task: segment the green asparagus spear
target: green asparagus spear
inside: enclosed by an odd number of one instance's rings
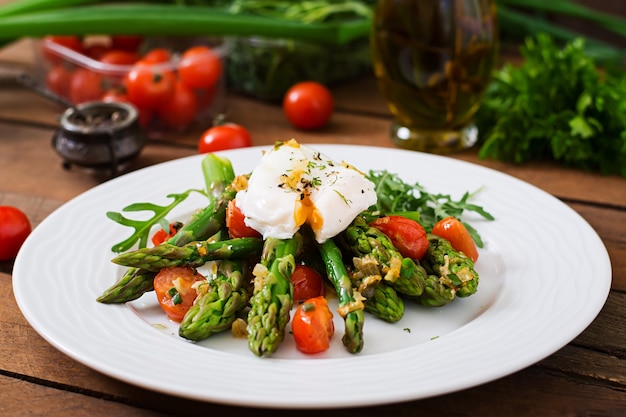
[[[263,239],[254,237],[243,237],[214,242],[212,239],[203,241],[194,241],[182,246],[165,243],[149,248],[144,248],[122,254],[112,259],[112,262],[124,266],[132,267],[157,272],[162,269],[177,266],[199,267],[212,260],[233,259],[246,258],[261,252],[263,245]]]
[[[290,280],[292,272],[295,268],[295,256],[301,244],[301,236],[297,235],[289,239],[281,239],[269,238],[265,240],[261,259],[255,268],[255,278],[253,294],[250,303],[247,328],[248,336],[248,347],[256,356],[268,356],[275,352],[284,338],[285,328],[290,319],[290,313],[293,303],[293,286]]]
[[[348,272],[343,261],[341,251],[331,238],[318,246],[321,255],[326,267],[328,277],[332,282],[338,296],[339,302],[338,314],[344,319],[345,329],[342,339],[343,344],[350,353],[357,353],[362,350],[364,342],[363,336],[364,314],[364,306],[362,298],[358,292],[353,290],[352,283],[349,277]]]
[[[207,338],[213,334],[229,329],[232,324],[237,317],[237,313],[245,307],[248,300],[244,276],[244,262],[237,260],[224,260],[219,262],[217,274],[208,284],[208,291],[199,295],[194,304],[186,313],[179,327],[179,336],[194,341],[199,341]]]
[[[474,262],[461,252],[454,249],[449,241],[445,239],[429,233],[428,238],[430,243],[426,254],[423,259],[424,266],[429,274],[435,275],[441,283],[455,292],[457,297],[466,297],[474,294],[477,290],[479,279],[478,273],[474,270]]]
[[[202,169],[204,174],[207,191],[212,198],[207,206],[193,215],[190,221],[165,243],[180,246],[184,245],[192,241],[207,239],[214,235],[223,227],[227,205],[234,197],[236,192],[232,185],[235,175],[231,162],[227,159],[213,154],[207,154],[202,162]],[[138,298],[144,293],[153,289],[152,282],[156,273],[130,267],[120,279],[97,298],[97,302],[108,303],[124,303]]]
[[[153,284],[155,273],[151,271],[147,271],[135,268],[133,268],[126,271],[122,278],[100,295],[96,301],[108,304],[123,303],[137,299],[146,292],[152,291],[154,288]]]
[[[399,321],[403,317],[405,309],[403,300],[398,295],[395,289],[384,282],[380,282],[380,283],[372,287],[367,295],[363,294],[366,298],[364,302],[364,310],[369,313],[385,321],[392,323]]]
[[[426,286],[424,292],[415,300],[420,304],[429,307],[438,307],[443,306],[453,301],[456,295],[454,289],[446,286],[440,282],[437,276],[431,274],[426,277]]]
[[[398,292],[405,295],[415,297],[421,295],[424,289],[425,272],[423,268],[410,258],[404,258],[394,246],[390,239],[383,233],[377,229],[369,226],[361,215],[357,217],[342,235],[348,247],[355,257],[364,258],[364,261],[377,263],[381,276],[386,283],[394,288]]]
[[[353,288],[356,288],[365,298],[365,311],[379,318],[389,322],[395,322],[401,319],[404,314],[404,302],[398,295],[395,289],[387,284],[380,275],[379,264],[372,256],[365,256],[361,258],[355,257],[353,261],[354,270],[350,274]]]

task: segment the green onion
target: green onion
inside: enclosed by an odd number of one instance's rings
[[[232,13],[225,9],[207,6],[186,6],[136,3],[132,4],[112,4],[81,6],[8,15],[0,8],[0,27],[0,39],[9,39],[27,36],[108,34],[174,35],[189,36],[193,35],[214,36],[261,36],[273,38],[290,38],[334,44],[343,44],[368,35],[370,27],[370,19],[356,19],[349,21],[322,23],[307,23],[291,20],[254,15]]]

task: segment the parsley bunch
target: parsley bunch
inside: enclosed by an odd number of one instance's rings
[[[508,64],[494,73],[494,78],[487,91],[483,103],[476,116],[476,121],[480,134],[480,144],[479,157],[497,159],[509,162],[520,163],[532,160],[549,159],[577,168],[609,174],[616,174],[626,177],[626,77],[608,72],[599,72],[593,59],[584,54],[584,39],[578,38],[568,43],[561,49],[549,35],[539,34],[527,39],[520,49],[525,62],[519,67]]]

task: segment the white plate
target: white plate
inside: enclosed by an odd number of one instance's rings
[[[493,214],[497,220],[488,222],[475,215],[466,217],[480,232],[486,244],[476,265],[481,277],[478,292],[469,298],[456,300],[445,308],[409,308],[401,321],[393,326],[366,315],[364,351],[354,356],[345,352],[340,341],[344,329],[336,313],[334,345],[322,355],[308,356],[298,353],[289,334],[273,358],[258,358],[248,351],[245,339],[234,339],[228,332],[195,345],[176,336],[176,326],[164,319],[152,292],[127,305],[104,305],[94,300],[121,276],[125,270],[111,263],[111,245],[128,237],[132,231],[105,218],[105,211],[117,211],[134,202],[169,203],[165,195],[204,186],[199,155],[146,168],[106,182],[75,198],[50,215],[32,233],[20,251],[13,270],[14,293],[19,306],[29,323],[51,344],[74,359],[102,373],[145,388],[189,398],[234,405],[283,408],[323,408],[373,405],[423,398],[469,388],[513,373],[541,360],[571,341],[590,324],[605,303],[611,284],[611,266],[606,249],[594,230],[572,209],[538,188],[499,172],[449,158],[394,149],[336,145],[312,145],[336,160],[346,160],[362,170],[385,169],[400,175],[407,182],[419,181],[428,191],[446,193],[458,198],[465,192],[482,188],[473,201]],[[261,157],[261,147],[223,152],[232,161],[237,173],[249,172]],[[188,199],[175,214],[184,218],[201,204]]]

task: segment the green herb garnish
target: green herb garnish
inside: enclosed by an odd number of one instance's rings
[[[608,71],[600,73],[593,59],[584,53],[584,40],[580,38],[569,43],[561,49],[552,38],[543,33],[526,40],[521,49],[524,60],[521,66],[506,65],[496,72],[476,117],[481,139],[480,157],[496,159],[516,163],[522,163],[533,160],[553,160],[575,168],[607,174],[617,174],[626,177],[626,85],[626,76]]]
[[[410,184],[403,181],[397,174],[393,174],[385,170],[373,170],[368,173],[367,178],[374,183],[378,201],[372,209],[387,214],[400,214],[406,217],[412,218],[420,223],[427,232],[431,231],[435,223],[449,216],[453,216],[460,219],[462,214],[467,211],[476,213],[488,220],[494,220],[494,217],[480,206],[467,202],[475,193],[466,192],[459,200],[455,200],[448,194],[434,194],[429,192],[419,183]],[[478,247],[483,247],[483,241],[476,229],[464,221],[460,220],[467,229]]]

